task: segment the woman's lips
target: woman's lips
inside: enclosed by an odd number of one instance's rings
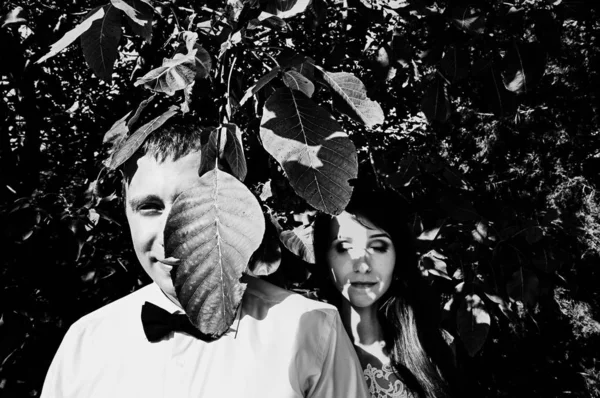
[[[374,282],[353,282],[352,281],[351,286],[357,288],[366,289],[374,286],[378,283]]]

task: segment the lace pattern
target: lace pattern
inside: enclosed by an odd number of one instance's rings
[[[414,396],[407,388],[402,381],[397,378],[394,373],[390,364],[389,363],[383,365],[381,369],[374,367],[369,363],[363,373],[372,398],[414,398]]]

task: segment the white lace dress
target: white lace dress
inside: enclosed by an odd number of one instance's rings
[[[366,382],[370,392],[371,398],[416,398],[400,379],[394,373],[390,364],[383,364],[381,368],[373,366],[369,362],[363,372]]]

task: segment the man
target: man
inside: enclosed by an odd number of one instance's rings
[[[177,195],[193,185],[197,179],[201,156],[198,133],[186,127],[171,125],[153,133],[123,168],[126,213],[137,258],[153,283],[82,318],[69,329],[49,369],[42,392],[42,398],[155,397],[261,397],[270,398],[315,397],[366,398],[368,394],[354,350],[344,330],[337,312],[332,306],[309,300],[246,274],[243,281],[248,283],[238,315],[229,332],[216,341],[203,341],[188,327],[183,326],[162,336],[151,335],[148,324],[143,325],[141,313],[154,305],[170,313],[183,312],[176,296],[170,275],[172,264],[164,258],[163,231],[168,214]]]

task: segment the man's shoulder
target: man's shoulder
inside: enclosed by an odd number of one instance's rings
[[[141,307],[153,290],[157,289],[156,285],[150,284],[119,299],[105,305],[81,318],[72,325],[70,329],[79,329],[92,328],[101,324],[108,326],[109,323],[121,323],[141,314]]]
[[[337,309],[329,304],[309,299],[299,294],[283,289],[268,282],[257,278],[253,278],[249,280],[244,301],[248,304],[252,304],[252,307],[260,307],[266,310],[285,315],[287,318],[312,316],[330,319],[337,315]]]

